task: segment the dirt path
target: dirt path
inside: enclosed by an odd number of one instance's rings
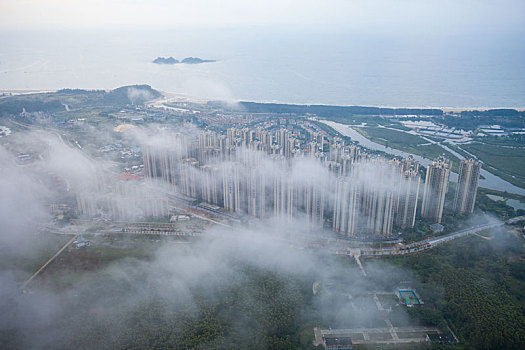
[[[43,265],[27,280],[20,286],[19,290],[24,290],[31,281],[38,276],[38,274],[42,272],[48,265],[66,249],[71,243],[77,239],[77,235],[74,235],[66,244],[57,251],[53,257],[52,257]]]

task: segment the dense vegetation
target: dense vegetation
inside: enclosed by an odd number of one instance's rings
[[[24,329],[17,329],[15,322],[12,329],[0,334],[0,344],[10,344],[10,348],[99,349],[226,349],[279,349],[314,348],[311,342],[301,344],[300,323],[303,318],[303,308],[306,303],[305,296],[311,295],[311,281],[305,282],[295,277],[240,262],[226,281],[217,281],[218,277],[212,276],[187,290],[183,288],[175,293],[172,285],[165,290],[151,280],[139,264],[129,261],[129,276],[114,276],[110,270],[82,281],[75,291],[61,297],[61,311],[53,315],[51,322],[26,325]],[[15,319],[15,315],[5,315]],[[30,296],[27,302],[33,302]]]
[[[24,95],[13,97],[10,96],[0,99],[0,116],[9,115],[16,115],[23,112],[24,108],[26,112],[46,111],[51,112],[61,111],[65,109],[61,102],[50,94],[42,94],[42,96],[36,97],[36,95]]]
[[[25,109],[26,112],[43,112],[52,113],[66,110],[65,105],[67,105],[70,109],[109,105],[115,107],[123,106],[133,104],[140,104],[146,101],[159,97],[161,94],[147,85],[136,85],[121,87],[107,92],[103,90],[91,90],[65,89],[50,93],[27,94],[10,96],[0,98],[0,115],[17,115]]]
[[[499,232],[493,240],[485,240],[478,237],[470,237],[422,254],[390,259],[393,263],[411,268],[423,283],[419,293],[424,296],[425,303],[419,311],[412,312],[416,316],[420,316],[424,323],[437,325],[447,323],[460,338],[463,347],[467,349],[525,349],[525,297],[522,292],[525,288],[525,250],[523,242],[506,232]]]
[[[315,325],[331,326],[335,328],[376,327],[384,322],[373,300],[366,292],[372,290],[390,290],[401,280],[411,279],[409,270],[414,271],[416,276],[412,283],[426,304],[408,310],[410,316],[419,320],[421,324],[438,327],[446,332],[449,326],[461,339],[460,349],[518,349],[523,346],[525,303],[525,249],[522,242],[507,233],[500,233],[491,241],[476,237],[469,237],[421,254],[388,259],[394,265],[401,265],[403,269],[378,264],[377,260],[370,259],[363,262],[368,273],[367,280],[361,280],[357,268],[347,259],[339,261],[347,273],[329,277],[317,296],[312,296],[312,282],[317,277],[256,265],[231,257],[226,259],[228,273],[212,270],[192,281],[191,272],[182,271],[183,280],[173,278],[173,271],[152,263],[154,247],[145,243],[137,252],[98,245],[85,250],[72,250],[72,261],[78,261],[80,256],[96,256],[89,252],[101,252],[118,265],[98,264],[91,258],[83,268],[95,268],[96,273],[50,269],[57,277],[27,295],[13,295],[12,300],[19,300],[28,305],[38,305],[42,316],[31,313],[35,320],[21,322],[25,313],[13,313],[2,304],[5,319],[11,320],[8,327],[0,328],[0,342],[5,348],[102,349],[124,348],[129,349],[296,349],[300,348],[313,349],[311,331],[305,331]],[[397,328],[413,322],[404,315],[404,308],[395,307],[388,317]],[[397,300],[384,296],[383,305],[394,305]],[[340,272],[332,259],[320,262],[324,266],[332,266]],[[64,283],[61,278],[64,274],[75,280],[74,284]],[[70,269],[75,265],[68,260],[62,265]],[[361,289],[349,300],[347,293]],[[188,259],[188,264],[196,264],[195,259]],[[186,266],[177,266],[176,270],[184,270]],[[169,251],[177,255],[183,252]],[[354,302],[358,307],[349,307]]]
[[[400,108],[387,108],[373,107],[351,106],[310,105],[280,104],[272,103],[240,102],[240,104],[248,113],[284,113],[301,115],[312,114],[324,117],[339,116],[366,115],[371,116],[376,115],[404,115],[408,114],[429,115],[442,115],[443,111],[439,109],[422,109]],[[219,102],[213,102],[217,105],[224,105]]]
[[[462,117],[475,117],[473,116],[480,117],[525,117],[525,111],[518,111],[514,109],[491,109],[487,110],[478,111],[480,110],[462,111],[461,114]]]
[[[501,218],[511,217],[517,215],[522,215],[524,214],[522,209],[514,210],[514,208],[506,204],[505,201],[496,201],[488,197],[487,194],[491,194],[499,196],[511,197],[513,196],[517,197],[517,200],[523,200],[522,196],[516,195],[480,188],[479,187],[476,199],[476,208],[477,208],[484,212],[489,212],[496,215]]]
[[[468,130],[474,130],[483,125],[499,125],[504,127],[525,128],[525,112],[521,112],[511,109],[492,109],[494,110],[480,111],[462,111],[460,117],[449,115],[444,115],[436,120],[450,127]]]

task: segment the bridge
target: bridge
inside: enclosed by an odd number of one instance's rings
[[[372,256],[392,256],[410,254],[428,250],[452,240],[481,232],[490,229],[503,226],[506,223],[500,222],[495,223],[478,225],[441,236],[428,238],[420,241],[407,244],[403,244],[390,247],[385,247],[377,248],[373,247],[353,248],[348,248],[337,250],[336,254],[341,255],[345,255],[354,257],[358,255],[371,257]]]
[[[513,224],[518,222],[523,221],[525,220],[525,215],[521,215],[523,216],[519,216],[511,219],[506,220],[505,224]]]

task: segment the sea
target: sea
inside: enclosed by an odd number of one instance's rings
[[[149,31],[132,30],[120,31],[17,30],[0,32],[0,90],[54,90],[64,88],[110,89],[129,84],[148,84],[158,90],[211,99],[234,101],[241,100],[309,104],[415,107],[472,108],[525,107],[525,41],[521,35],[488,31],[468,31],[457,34],[429,34],[417,27],[412,33],[361,33],[356,30],[338,30],[333,28],[307,29],[293,27],[273,28],[246,27],[210,30],[200,29],[180,29]],[[158,56],[180,58],[191,57],[217,60],[213,63],[195,64],[158,65],[151,62]]]

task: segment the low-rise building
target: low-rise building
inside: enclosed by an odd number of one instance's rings
[[[444,230],[444,226],[438,223],[436,223],[429,226],[433,233],[440,233]]]
[[[353,350],[353,346],[352,341],[350,337],[329,337],[325,336],[324,339],[325,344],[325,348],[328,350]]]

